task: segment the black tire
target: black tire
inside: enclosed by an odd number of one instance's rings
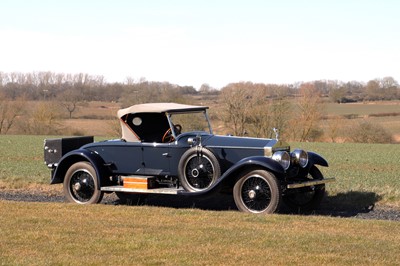
[[[148,194],[134,193],[116,192],[116,194],[119,199],[119,203],[129,205],[143,205],[146,203],[147,195]]]
[[[204,190],[212,186],[220,176],[221,172],[220,165],[215,155],[209,150],[205,148],[199,147],[193,147],[186,151],[182,156],[179,163],[178,167],[178,171],[179,179],[183,188],[187,191],[191,192]]]
[[[233,190],[233,195],[237,208],[241,211],[250,213],[265,214],[270,214],[278,211],[281,203],[282,193],[278,180],[273,174],[265,170],[259,170],[255,170],[244,172],[235,184]]]
[[[293,212],[300,213],[309,212],[315,210],[320,204],[324,197],[325,193],[325,184],[317,185],[316,186],[301,188],[290,190],[290,194],[288,194],[283,197],[283,201],[288,208]],[[312,166],[306,178],[309,180],[319,180],[323,179],[323,175],[316,166]]]
[[[70,202],[81,204],[93,204],[98,203],[102,200],[103,196],[103,192],[99,188],[98,180],[97,175],[95,170],[91,164],[87,162],[77,162],[70,167],[67,172],[65,176],[63,187],[65,198]]]

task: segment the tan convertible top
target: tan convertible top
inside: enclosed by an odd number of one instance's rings
[[[118,117],[120,118],[127,114],[132,113],[130,114],[141,113],[155,113],[172,112],[199,111],[204,110],[209,108],[205,106],[199,106],[189,105],[174,103],[145,103],[147,104],[142,104],[134,105],[124,109],[120,109],[118,112]]]
[[[121,109],[116,113],[120,119],[121,126],[122,132],[122,138],[128,141],[136,142],[140,141],[137,135],[124,119],[128,114],[151,113],[175,113],[201,111],[208,109],[208,107],[204,106],[199,106],[189,105],[174,103],[148,103],[144,104],[140,104],[131,106],[127,108]]]

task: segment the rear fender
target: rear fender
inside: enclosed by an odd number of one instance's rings
[[[65,175],[72,164],[82,161],[90,162],[94,168],[96,172],[100,187],[101,187],[103,179],[109,175],[109,171],[105,165],[105,163],[101,157],[95,153],[91,151],[84,149],[79,149],[70,152],[63,156],[60,160],[52,176],[51,184],[63,183]]]

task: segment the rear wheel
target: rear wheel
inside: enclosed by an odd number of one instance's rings
[[[291,211],[296,212],[308,212],[316,209],[320,204],[325,194],[325,184],[324,184],[314,186],[295,189],[289,191],[290,194],[285,195],[283,198],[284,203],[289,207]],[[307,176],[305,181],[318,180],[323,179],[323,175],[316,166],[312,166]]]
[[[102,199],[104,193],[100,191],[99,187],[97,175],[95,170],[91,164],[87,162],[79,162],[72,165],[68,170],[65,176],[64,183],[64,195],[68,201],[80,204],[90,204],[99,203]]]
[[[233,195],[235,203],[239,210],[244,212],[266,214],[273,213],[278,210],[281,202],[281,195],[282,193],[277,178],[271,173],[264,170],[253,170],[248,172],[244,172],[233,188]]]

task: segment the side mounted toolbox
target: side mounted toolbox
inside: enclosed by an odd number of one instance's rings
[[[156,188],[157,186],[156,178],[155,177],[141,176],[125,176],[127,177],[123,177],[123,186],[124,188],[141,189],[149,189]]]
[[[67,153],[73,150],[77,149],[86,144],[94,142],[94,136],[85,136],[83,137],[60,138],[56,139],[44,139],[44,160],[46,165],[50,168],[57,164],[62,157]]]

